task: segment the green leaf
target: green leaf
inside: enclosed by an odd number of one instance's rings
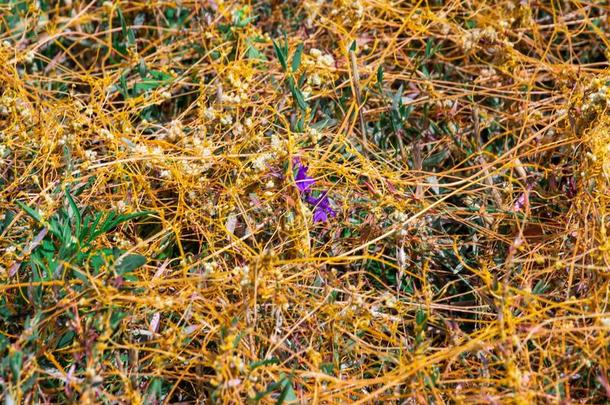
[[[542,280],[538,280],[538,281],[532,290],[532,293],[538,295],[543,294],[548,290],[549,286],[549,285],[545,280],[541,279]]]
[[[258,17],[257,15],[253,15],[255,16],[248,17],[235,22],[234,25],[236,27],[241,28],[245,27],[249,24],[255,21]]]
[[[89,263],[93,270],[93,275],[97,275],[100,271],[104,265],[110,265],[114,257],[113,249],[109,248],[104,248],[97,251],[90,259]]]
[[[66,189],[65,194],[69,204],[68,216],[73,222],[75,226],[75,230],[78,236],[80,232],[82,220],[82,216],[80,211],[78,207],[70,193]]]
[[[173,76],[167,73],[161,71],[153,70],[152,70],[148,72],[152,77],[153,79],[166,82],[173,80]]]
[[[286,60],[288,60],[289,52],[289,47],[287,33],[285,32],[283,33],[284,41],[283,46],[283,50]]]
[[[283,377],[280,383],[283,389],[275,405],[280,405],[284,403],[295,403],[299,401],[294,390],[292,386],[292,380],[288,377]]]
[[[90,280],[88,276],[82,271],[75,268],[73,268],[72,271],[72,275],[76,278],[82,281],[84,285],[88,285],[90,284]]]
[[[72,343],[73,340],[75,336],[75,332],[71,330],[69,330],[61,336],[56,346],[56,349],[60,349],[65,347]]]
[[[268,385],[264,391],[258,392],[256,394],[253,399],[254,399],[254,401],[258,403],[261,400],[266,396],[274,391],[280,387],[280,383],[278,382],[273,382]]]
[[[421,71],[422,69],[422,73],[426,78],[430,78],[430,73],[427,67],[424,65],[423,67],[422,65]]]
[[[148,79],[135,83],[133,89],[134,94],[139,94],[161,87],[165,84],[165,82],[156,80]]]
[[[313,124],[310,124],[310,127],[315,129],[317,130],[321,130],[328,127],[335,125],[337,122],[337,120],[330,118],[327,117]]]
[[[0,354],[9,346],[10,342],[4,335],[0,335]]]
[[[91,222],[91,216],[87,216],[85,219],[85,222],[83,238],[84,241],[88,242],[95,239],[97,227],[101,220],[104,213],[102,212],[95,213],[93,218],[93,222]]]
[[[381,86],[383,82],[383,78],[384,74],[383,66],[380,65],[377,70],[377,83]]]
[[[16,204],[32,218],[38,222],[41,223],[43,222],[42,218],[38,211],[19,201],[16,201]]]
[[[416,312],[416,315],[415,320],[417,325],[421,326],[425,325],[427,318],[426,312],[420,308],[418,308]]]
[[[124,319],[127,315],[127,313],[119,311],[117,312],[113,312],[110,318],[110,326],[111,330],[115,330],[119,325],[123,318]]]
[[[433,47],[434,43],[434,39],[433,38],[429,38],[426,43],[425,52],[425,57],[428,59],[434,55],[435,51],[435,50]]]
[[[141,255],[135,254],[129,254],[131,255],[124,256],[118,260],[115,264],[115,268],[116,272],[120,275],[131,272],[142,266],[147,262],[146,257]]]
[[[292,77],[288,77],[288,84],[291,92],[298,106],[302,111],[307,111],[305,110],[309,107],[305,100],[300,90],[295,86],[294,81]]]
[[[399,111],[399,109],[402,104],[403,84],[401,84],[392,98],[392,110],[397,111]]]
[[[293,56],[291,65],[292,71],[292,72],[296,72],[300,66],[301,62],[301,59],[303,51],[304,46],[301,42],[297,47],[297,48]]]
[[[261,52],[252,44],[249,44],[249,45],[246,51],[246,55],[249,59],[253,59],[258,60],[267,61],[267,57]]]
[[[87,233],[87,238],[82,238],[87,242],[93,241],[99,236],[111,230],[118,225],[135,218],[149,215],[153,213],[153,211],[145,211],[128,214],[117,215],[117,213],[113,211],[106,213],[100,213],[96,214],[95,222],[89,229]],[[98,224],[105,215],[105,218],[101,225],[97,228]]]
[[[129,92],[128,90],[126,76],[127,72],[124,72],[119,78],[120,90],[122,95],[126,98],[130,97],[129,96]]]
[[[437,167],[446,159],[448,158],[450,153],[448,149],[444,149],[437,153],[432,155],[426,159],[425,159],[423,163],[424,169],[432,168]]]
[[[64,250],[68,250],[71,245],[73,245],[72,236],[72,228],[70,223],[64,216],[61,221],[62,226],[61,231],[61,235],[60,239],[62,243],[62,247]]]
[[[117,11],[121,25],[121,28],[123,37],[127,39],[127,42],[129,46],[131,46],[135,45],[135,36],[132,29],[127,27],[126,21],[122,12],[120,8],[117,8]]]
[[[298,81],[298,86],[299,88],[303,86],[307,80],[307,75],[303,73],[300,77]]]
[[[276,55],[284,71],[288,70],[287,69],[287,54],[285,54],[284,49],[279,46],[277,42],[273,39],[273,44]]]
[[[23,353],[20,351],[16,351],[9,355],[9,364],[11,371],[13,375],[13,382],[16,383],[20,380],[19,379],[22,367],[23,359]]]
[[[158,377],[154,377],[151,382],[145,399],[144,403],[156,403],[158,398],[160,398],[162,394],[163,383],[162,379]]]
[[[0,224],[0,233],[4,232],[11,223],[15,216],[14,212],[9,210],[8,210],[4,212],[4,219]]]
[[[146,78],[148,71],[144,59],[142,59],[144,58],[140,59],[138,66],[138,71],[142,79],[146,79]]]
[[[129,282],[138,282],[139,280],[137,276],[132,273],[128,273],[123,276],[124,281]]]
[[[308,105],[304,98],[303,94],[302,93],[298,88],[294,87],[292,90],[294,98],[296,99],[298,105],[301,110],[306,111],[308,107]]]
[[[261,360],[253,362],[249,365],[250,370],[253,370],[261,366],[271,365],[274,364],[278,364],[280,363],[278,359],[275,357],[271,357],[273,358]]]
[[[332,376],[333,374],[334,376],[334,364],[332,363],[324,363],[320,365],[321,372],[322,371],[327,374]]]

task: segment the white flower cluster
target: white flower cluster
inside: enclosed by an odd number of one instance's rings
[[[138,155],[145,156],[147,157],[147,166],[151,166],[149,160],[158,161],[164,157],[164,152],[162,148],[158,147],[151,148],[145,145],[141,144],[137,144],[134,148],[134,152]]]
[[[175,120],[170,123],[170,125],[166,137],[170,142],[175,142],[180,140],[184,138],[185,135],[184,132],[182,124],[179,120]]]
[[[317,87],[321,86],[322,82],[322,80],[318,73],[314,73],[308,80],[308,81],[312,86]]]
[[[405,222],[410,218],[409,215],[408,215],[401,211],[395,211],[390,214],[390,219],[394,221],[395,223],[400,224],[401,224]]]
[[[590,88],[590,92],[582,106],[582,110],[585,112],[592,110],[596,108],[603,108],[610,107],[610,78],[603,78],[601,79],[597,78],[592,81]]]
[[[311,127],[307,127],[306,132],[306,133],[309,137],[312,143],[317,145],[317,144],[322,137],[322,135],[320,131],[316,129]]]
[[[333,2],[332,7],[329,14],[333,17],[338,17],[343,25],[360,25],[361,20],[364,16],[365,8],[361,0],[337,0]]]
[[[215,119],[217,114],[216,110],[211,106],[207,106],[203,111],[203,114],[206,119],[210,120],[210,121]]]
[[[127,207],[127,203],[125,201],[121,200],[120,200],[113,204],[113,208],[122,213],[126,212]]]
[[[63,135],[59,138],[58,144],[61,146],[65,145],[69,145],[74,141],[74,137],[72,133],[67,133]]]
[[[97,155],[97,152],[93,150],[88,149],[86,150],[85,151],[85,157],[88,161],[92,161],[96,159]]]
[[[247,286],[251,284],[250,273],[250,269],[248,265],[243,265],[245,266],[236,266],[233,270],[233,274],[239,277],[240,279],[240,285],[245,286]]]
[[[281,153],[284,149],[285,145],[285,142],[275,134],[273,134],[271,138],[271,146],[273,151],[277,153]]]
[[[224,102],[238,104],[242,101],[242,97],[238,94],[228,93],[223,93],[222,97],[222,101]]]
[[[334,57],[330,54],[328,53],[324,53],[318,49],[316,48],[311,48],[309,54],[314,58],[315,62],[318,66],[330,67],[334,67],[335,65],[335,61]]]
[[[277,160],[279,156],[281,156],[286,153],[286,141],[282,139],[275,134],[271,135],[271,151],[269,152],[258,154],[251,164],[253,169],[258,172],[266,171],[268,162]]]
[[[0,116],[6,116],[12,110],[18,113],[20,117],[20,121],[27,125],[32,125],[34,122],[35,111],[28,102],[17,95],[14,95],[8,92],[0,98]]]
[[[252,163],[252,167],[257,171],[263,171],[267,168],[266,164],[267,162],[275,159],[276,158],[275,154],[271,153],[264,153],[257,156]]]
[[[4,162],[4,158],[10,153],[10,149],[4,144],[0,144],[0,164]],[[2,138],[4,137],[0,136],[0,140],[2,140]],[[1,135],[1,131],[0,133]]]
[[[470,51],[478,45],[479,41],[483,39],[487,40],[491,42],[498,42],[498,34],[496,30],[492,27],[487,27],[484,29],[480,29],[476,28],[467,30],[462,38],[462,48],[466,51]]]
[[[228,126],[232,124],[233,122],[233,117],[230,113],[226,113],[222,115],[220,119],[220,123],[226,126]]]
[[[203,265],[203,275],[206,276],[211,275],[217,271],[218,267],[218,263],[215,261],[211,261],[209,262],[205,262]]]

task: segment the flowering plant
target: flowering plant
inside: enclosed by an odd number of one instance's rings
[[[326,222],[331,217],[335,217],[336,213],[331,206],[330,200],[328,197],[328,191],[324,191],[318,197],[314,196],[311,188],[315,183],[315,179],[308,175],[308,167],[302,164],[297,157],[293,162],[296,167],[295,184],[300,193],[306,202],[314,206],[313,217],[314,222]]]

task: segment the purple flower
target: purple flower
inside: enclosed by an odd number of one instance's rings
[[[331,208],[329,199],[327,196],[327,190],[318,197],[311,196],[311,188],[314,183],[315,185],[315,180],[307,174],[308,168],[307,166],[303,165],[298,157],[293,159],[293,164],[297,170],[295,177],[295,183],[299,191],[303,196],[306,202],[314,206],[313,217],[314,222],[326,222],[331,217],[336,217],[336,212]]]
[[[330,201],[327,196],[327,192],[325,192],[319,197],[314,197],[310,195],[306,195],[306,201],[314,206],[313,218],[314,222],[323,222],[327,221],[329,217],[335,217],[336,213],[330,205]]]
[[[315,209],[314,210],[313,217],[314,223],[321,222],[326,222],[328,219],[328,214],[324,210],[317,208]]]
[[[307,192],[315,182],[315,180],[307,174],[308,167],[303,165],[298,161],[296,165],[297,167],[297,172],[295,178],[295,182],[298,189],[301,193]]]

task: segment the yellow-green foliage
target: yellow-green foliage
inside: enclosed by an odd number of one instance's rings
[[[610,155],[609,7],[605,2],[570,0],[532,1],[234,1],[212,0],[150,1],[26,1],[0,1],[0,392],[6,403],[72,402],[77,403],[438,403],[601,403],[609,399],[608,362],[610,240],[608,234]],[[294,182],[297,173],[313,184]]]

